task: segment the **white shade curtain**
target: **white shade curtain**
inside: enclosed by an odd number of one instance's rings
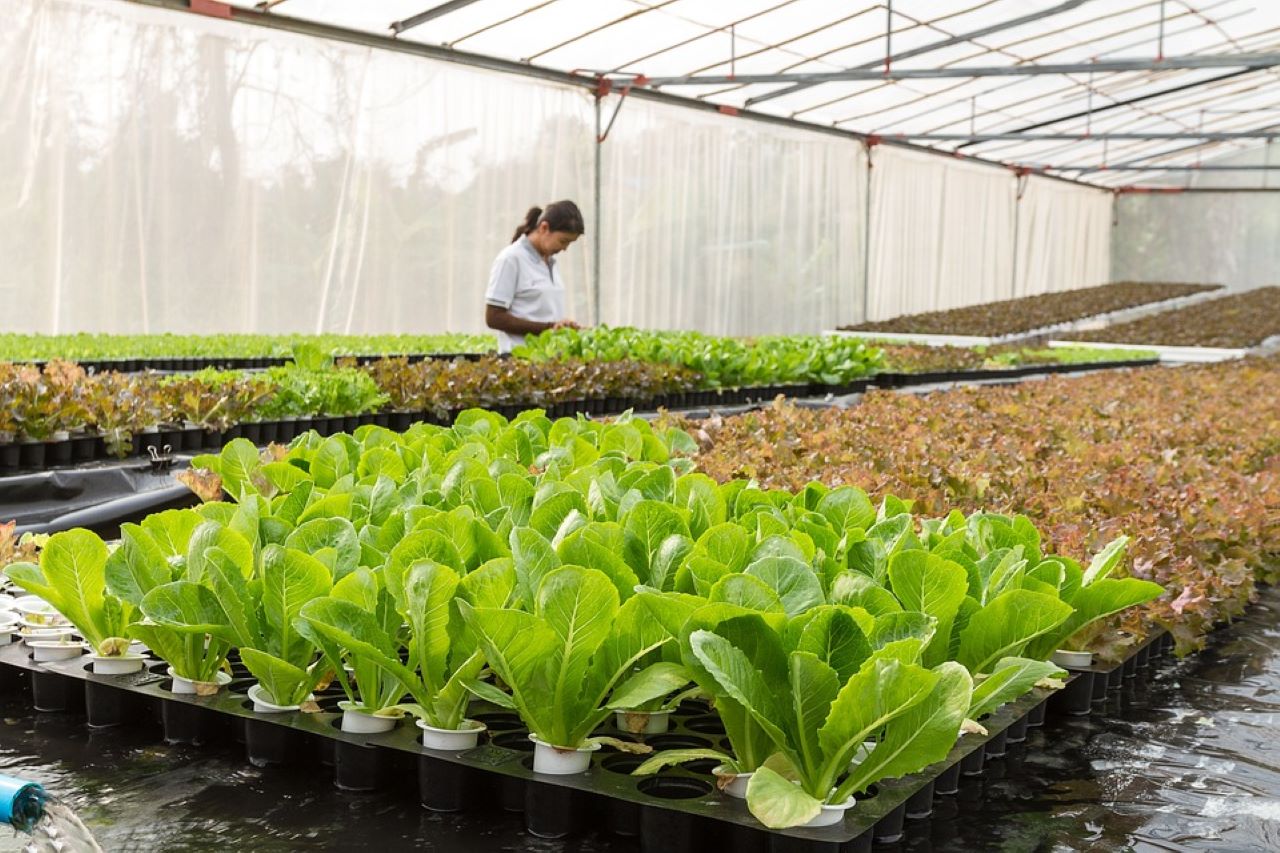
[[[1113,280],[1110,267],[1112,204],[1112,193],[1030,175],[1027,179],[1019,204],[1018,223],[1016,288],[1011,296],[1024,296],[1100,285]]]
[[[0,190],[0,299],[23,310],[5,312],[3,328],[49,332],[248,331],[432,332],[482,329],[483,296],[490,264],[530,205],[562,197],[591,201],[593,105],[587,93],[364,47],[298,36],[108,0],[10,0],[0,43]],[[563,258],[574,313],[586,312],[590,244],[584,241]]]
[[[630,97],[597,152],[594,103],[588,91],[401,53],[110,0],[9,0],[0,46],[0,294],[3,330],[51,332],[427,332],[480,330],[488,268],[528,206],[560,198],[578,200],[591,233],[561,257],[572,317],[604,322],[738,334],[814,331],[864,319],[975,303],[1019,293],[1087,286],[1107,279],[1110,195],[1032,177],[1016,214],[1016,180],[1009,171],[882,145],[868,171],[864,147],[852,138]],[[619,98],[613,94],[602,105],[606,121]],[[600,293],[592,290],[597,245]],[[600,211],[595,210],[598,153]]]
[[[871,231],[868,279],[870,294],[867,319],[874,320],[1007,298],[1012,287],[1014,250],[1015,178],[1008,170],[956,161],[906,149],[878,146],[872,149],[871,188]]]
[[[861,311],[865,194],[862,146],[847,138],[767,124],[631,98],[625,102],[602,149],[604,214],[601,315],[604,322],[656,328],[696,329],[719,334],[814,332],[840,324]],[[606,122],[618,99],[604,101]]]

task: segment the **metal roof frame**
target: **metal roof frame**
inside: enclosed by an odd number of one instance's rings
[[[1155,174],[1208,169],[1204,160],[1266,144],[1280,134],[1280,4],[1255,0],[1067,0],[1035,8],[1021,0],[884,0],[853,5],[797,0],[490,0],[363,0],[359,4],[322,0],[127,0],[172,9],[220,7],[234,20],[375,46],[581,87],[593,87],[599,99],[623,86],[628,95],[855,138],[869,145],[883,142],[1053,177],[1072,172],[1077,183],[1119,191],[1132,191],[1118,162]],[[1160,140],[1184,140],[1194,143],[1169,151]],[[1231,171],[1267,171],[1246,163],[1231,165]],[[934,62],[906,67],[901,63],[926,57]]]

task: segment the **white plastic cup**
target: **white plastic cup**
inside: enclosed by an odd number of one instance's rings
[[[33,658],[36,662],[51,662],[67,660],[78,657],[84,654],[84,649],[80,644],[63,642],[56,640],[32,640],[27,642],[27,646],[32,650]]]
[[[1092,665],[1092,652],[1078,651],[1059,649],[1052,654],[1052,662],[1064,668],[1074,669],[1087,668]]]
[[[728,796],[739,799],[745,799],[747,794],[747,788],[753,773],[735,773],[727,772],[721,764],[713,769],[713,773],[722,780],[728,779],[727,783],[722,781],[721,791]]]
[[[463,728],[455,729],[448,729],[430,726],[424,720],[418,719],[415,724],[422,732],[421,742],[424,748],[442,751],[458,751],[476,747],[480,735],[488,728],[483,724],[473,720],[463,720]]]
[[[297,711],[301,710],[301,705],[279,705],[269,701],[265,690],[256,682],[248,689],[247,694],[253,704],[253,709],[255,713],[271,714]],[[308,701],[314,701],[314,694],[308,696]]]
[[[198,682],[176,675],[172,666],[168,666],[167,673],[172,680],[171,692],[184,695],[198,695],[198,684],[215,684],[219,690],[224,686],[230,683],[231,677],[228,673],[221,671],[216,672],[214,682]]]
[[[131,654],[112,656],[102,656],[95,654],[91,654],[92,668],[94,673],[100,675],[120,675],[129,674],[142,670],[146,659],[141,654]]]
[[[554,746],[539,739],[536,735],[530,734],[529,738],[535,745],[533,770],[538,773],[553,775],[571,775],[584,772],[589,769],[592,754],[601,748],[600,743],[593,743],[583,747],[569,748]]]
[[[375,715],[350,707],[346,707],[347,703],[340,703],[339,707],[343,710],[341,729],[344,732],[356,734],[378,734],[388,732],[394,729],[399,722],[399,718]]]
[[[615,713],[615,724],[619,731],[634,734],[659,734],[667,732],[669,728],[670,711],[659,711],[649,712],[618,710]]]
[[[856,749],[854,754],[851,759],[850,765],[851,769],[866,760],[878,745],[878,741],[872,740],[866,740]]]
[[[854,806],[856,801],[851,795],[844,803],[835,805],[823,804],[818,815],[803,824],[804,827],[822,827],[834,825],[840,823],[843,819],[846,811]]]

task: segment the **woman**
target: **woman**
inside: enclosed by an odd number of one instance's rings
[[[499,253],[492,266],[486,296],[486,325],[497,332],[500,353],[507,353],[524,342],[525,336],[554,328],[579,328],[578,324],[565,317],[565,290],[553,256],[564,250],[585,232],[582,213],[574,202],[565,200],[549,204],[545,209],[533,206],[516,230],[512,243]]]

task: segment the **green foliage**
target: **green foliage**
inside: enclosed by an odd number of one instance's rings
[[[529,338],[515,353],[518,357],[541,362],[566,358],[610,362],[631,359],[686,368],[702,375],[709,387],[737,387],[819,383],[837,385],[871,374],[880,364],[880,352],[858,340],[833,336],[767,336],[756,338],[717,337],[689,331],[657,331],[599,326],[582,330],[564,329],[550,330]]]
[[[298,706],[330,672],[347,694],[347,707],[385,716],[412,714],[433,727],[461,728],[474,698],[514,708],[539,740],[572,749],[597,741],[613,712],[667,709],[696,694],[712,697],[731,748],[660,753],[637,771],[712,756],[730,772],[753,772],[747,805],[769,827],[793,826],[881,780],[916,771],[947,756],[966,717],[987,714],[1058,672],[1038,658],[1036,644],[1119,599],[1111,594],[1088,600],[1091,589],[1131,592],[1119,573],[1122,544],[1105,549],[1086,570],[1061,556],[1027,518],[984,512],[917,518],[910,502],[889,496],[875,503],[860,489],[810,483],[793,492],[738,479],[722,483],[691,469],[689,434],[632,417],[603,422],[467,410],[448,428],[420,423],[401,435],[375,425],[325,439],[313,433],[265,456],[241,440],[195,462],[214,473],[231,499],[156,515],[123,527],[115,553],[84,531],[55,535],[36,566],[10,569],[49,595],[64,562],[81,598],[67,602],[68,615],[104,610],[98,598],[117,602],[129,635],[144,641],[184,678],[212,682],[234,647],[273,704]]]
[[[133,615],[133,606],[107,592],[106,567],[109,555],[107,547],[99,537],[86,530],[76,529],[54,534],[41,551],[38,565],[30,563],[12,563],[5,571],[9,580],[28,592],[45,600],[72,623],[98,655],[108,656],[124,655],[128,650],[127,629]]]

